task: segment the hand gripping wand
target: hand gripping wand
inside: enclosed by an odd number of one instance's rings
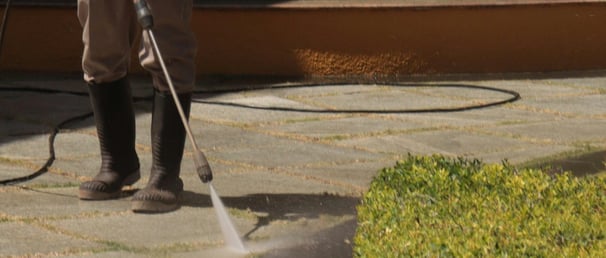
[[[203,183],[209,183],[213,178],[212,172],[209,164],[205,156],[199,148],[192,133],[187,119],[184,112],[169,74],[152,30],[154,24],[151,12],[145,0],[134,0],[135,10],[137,14],[138,20],[144,31],[148,34],[164,74],[170,90],[188,137],[194,150],[194,160],[197,172],[199,177]]]

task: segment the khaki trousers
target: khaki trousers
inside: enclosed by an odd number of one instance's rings
[[[134,42],[141,30],[138,23],[132,0],[78,0],[78,17],[83,29],[83,40],[84,46],[82,64],[85,81],[97,84],[111,82],[124,77],[128,74],[128,68],[130,64],[130,55]],[[194,61],[197,49],[197,44],[190,24],[193,5],[193,0],[147,0],[154,19],[153,31],[176,90],[180,93],[192,92],[195,81],[195,65]],[[169,91],[168,85],[153,49],[147,33],[143,34],[138,54],[140,63],[152,76],[154,87],[161,91]]]

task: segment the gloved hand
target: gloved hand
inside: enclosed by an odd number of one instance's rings
[[[138,20],[140,24],[144,30],[151,29],[153,26],[153,18],[149,7],[146,1],[147,0],[133,0],[138,19]]]

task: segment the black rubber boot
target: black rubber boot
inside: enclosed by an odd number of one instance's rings
[[[122,186],[134,184],[140,178],[139,161],[135,149],[135,120],[130,86],[127,77],[110,83],[94,84],[89,85],[89,92],[96,125],[102,161],[100,171],[91,181],[83,182],[79,189],[79,198],[85,200],[101,200],[121,197]]]
[[[149,181],[146,187],[135,194],[132,199],[132,210],[135,212],[150,213],[165,212],[172,211],[179,208],[178,198],[183,189],[183,182],[179,177],[182,158],[184,149],[186,133],[172,96],[168,93],[158,92],[156,90],[153,104],[151,133],[153,162]],[[191,93],[178,95],[186,117],[189,117],[191,101]]]

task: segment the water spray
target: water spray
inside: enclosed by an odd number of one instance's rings
[[[167,69],[153,32],[152,28],[154,24],[152,14],[146,0],[134,0],[135,10],[137,14],[138,20],[142,27],[149,37],[164,74],[176,106],[189,139],[194,151],[194,161],[198,175],[202,182],[208,184],[212,202],[218,217],[219,223],[227,246],[236,251],[243,253],[248,252],[238,234],[220,198],[211,183],[213,176],[210,166],[204,154],[199,148],[191,131],[188,120],[184,113],[182,106],[178,98],[169,73]]]

